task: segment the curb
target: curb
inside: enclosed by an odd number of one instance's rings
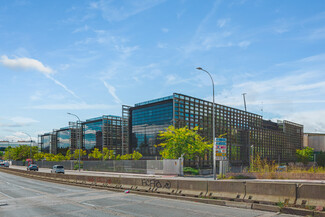
[[[264,211],[276,212],[280,212],[281,211],[280,207],[276,206],[261,204],[253,203],[252,208],[253,209]]]

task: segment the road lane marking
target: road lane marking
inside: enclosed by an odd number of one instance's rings
[[[1,194],[9,198],[14,199],[14,197],[12,197],[2,192],[0,192],[0,194]]]
[[[82,204],[94,207],[96,207],[96,205],[91,204],[83,202],[82,203]]]

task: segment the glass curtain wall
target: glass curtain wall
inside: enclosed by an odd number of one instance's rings
[[[83,133],[83,147],[88,153],[90,152],[95,148],[100,148],[101,150],[102,144],[102,119],[101,117],[99,118],[89,119],[82,123]]]
[[[66,154],[67,150],[69,150],[71,146],[70,143],[70,141],[71,133],[69,129],[59,129],[61,130],[57,131],[57,153],[60,153],[64,155]]]
[[[45,153],[50,153],[51,139],[51,135],[49,134],[45,134],[41,136],[41,142],[42,144],[41,151]]]
[[[159,156],[159,151],[162,150],[158,147],[154,146],[159,143],[157,136],[159,131],[163,130],[169,126],[173,124],[173,102],[172,97],[161,98],[163,101],[158,100],[149,101],[144,103],[136,104],[135,107],[131,108],[132,135],[131,138],[131,152],[135,151],[139,151],[142,155],[147,156]]]

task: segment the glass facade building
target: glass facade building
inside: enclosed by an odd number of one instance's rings
[[[95,147],[101,149],[102,143],[102,119],[100,116],[99,118],[95,118],[87,120],[86,121],[82,123],[83,137],[83,149],[87,150],[89,152],[95,148]]]
[[[97,148],[101,151],[105,147],[113,151],[117,154],[121,154],[122,138],[122,118],[118,116],[109,115],[105,115],[105,116],[89,119],[82,123],[83,135],[83,148],[89,152],[96,148]]]
[[[46,134],[40,136],[40,148],[42,152],[47,153],[51,153],[51,139],[52,135],[50,133],[46,133]]]
[[[66,154],[67,150],[73,151],[81,146],[85,150],[89,153],[95,148],[97,148],[101,151],[105,147],[113,151],[117,154],[121,154],[122,136],[122,118],[118,116],[106,115],[105,116],[89,119],[83,122],[78,123],[74,122],[69,122],[69,127],[62,128],[59,130],[53,130],[53,132],[41,135],[39,135],[40,139],[39,144],[42,152],[57,154],[58,153]]]
[[[65,155],[68,149],[69,150],[71,147],[71,132],[69,128],[68,127],[66,128],[61,128],[61,129],[56,131],[57,143],[57,153],[61,153],[61,154]]]
[[[298,124],[287,121],[277,123],[263,120],[260,115],[244,111],[215,103],[215,110],[216,136],[226,134],[228,145],[228,157],[232,165],[247,165],[251,155],[260,154],[262,158],[267,158],[270,160],[281,160],[281,162],[287,162],[295,160],[295,150],[302,147],[303,126]],[[213,103],[208,101],[176,93],[171,96],[137,104],[130,108],[129,122],[130,126],[130,151],[138,150],[145,156],[150,156],[155,157],[159,156],[159,149],[155,147],[160,143],[157,139],[158,132],[163,130],[170,125],[174,125],[177,128],[187,126],[191,129],[197,126],[201,127],[199,132],[207,141],[212,141]],[[200,160],[201,166],[211,166],[212,158],[211,153],[206,153],[205,157]]]
[[[136,104],[134,108],[130,108],[131,116],[131,126],[132,130],[131,141],[131,152],[135,151],[139,151],[142,155],[147,156],[154,156],[159,155],[160,149],[154,146],[158,143],[157,139],[158,132],[162,130],[173,124],[173,102],[172,97],[167,97],[160,100],[155,100],[144,103]]]
[[[160,131],[164,131],[168,126],[172,125],[176,128],[187,126],[192,130],[196,125],[200,128],[199,133],[208,141],[212,142],[213,103],[208,101],[188,96],[182,94],[174,93],[173,95],[166,97],[135,104],[133,107],[124,105],[122,107],[122,117],[109,115],[89,119],[83,122],[70,122],[68,128],[62,128],[51,133],[42,135],[40,141],[42,152],[60,153],[64,153],[69,149],[73,150],[79,147],[79,145],[89,153],[95,148],[101,150],[105,147],[111,150],[114,150],[115,154],[124,154],[139,151],[145,158],[150,159],[160,158],[160,151],[158,135]],[[215,135],[217,136],[224,134],[228,145],[227,154],[231,165],[248,165],[250,157],[259,154],[262,158],[266,158],[270,160],[279,160],[282,162],[290,162],[295,160],[295,155],[296,149],[302,148],[303,140],[303,126],[298,124],[287,121],[280,121],[276,123],[265,120],[259,115],[219,104],[215,104]],[[200,160],[201,167],[211,167],[212,159],[212,152],[207,152],[204,157]],[[186,163],[190,166],[194,166],[191,161]]]

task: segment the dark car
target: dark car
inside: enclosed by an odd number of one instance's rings
[[[9,167],[9,163],[6,161],[1,161],[0,163],[0,167]]]
[[[27,171],[38,171],[38,166],[36,164],[32,164],[27,167]]]

